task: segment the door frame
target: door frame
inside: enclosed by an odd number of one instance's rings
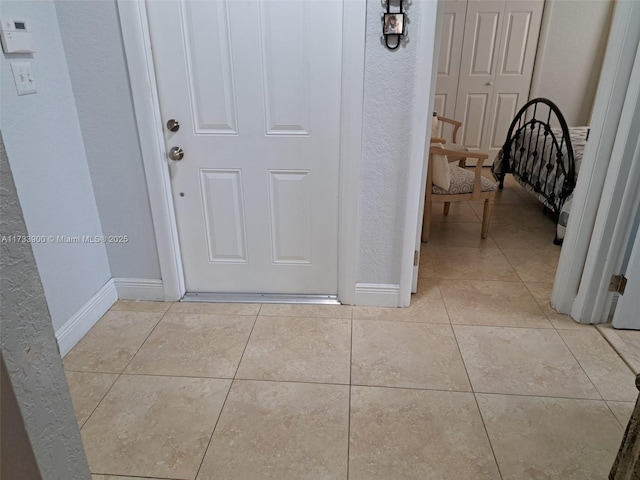
[[[177,301],[183,297],[186,290],[168,166],[149,30],[146,3],[142,0],[117,0],[121,28],[139,136],[160,265],[165,301]],[[345,304],[355,304],[358,239],[358,211],[362,141],[365,48],[366,0],[350,0],[343,3],[343,16],[340,148],[338,242],[338,299]]]
[[[622,108],[602,193],[581,283],[571,311],[572,316],[584,323],[604,323],[608,321],[614,294],[608,291],[611,275],[620,273],[627,248],[635,242],[631,235],[640,197],[640,192],[637,187],[640,177],[640,147],[638,136],[640,129],[640,67],[639,31],[633,30],[636,32],[634,40],[636,51],[632,58],[632,67],[629,76],[625,75],[628,80],[628,86],[622,96]],[[630,22],[635,30],[640,21],[640,8],[635,9],[635,22]],[[625,18],[634,19],[633,14]]]
[[[637,25],[640,20],[640,5],[635,2],[616,2],[606,51],[591,118],[591,142],[587,143],[574,195],[573,203],[554,283],[551,304],[557,311],[568,314],[581,323],[606,323],[612,296],[602,289],[602,285],[607,284],[612,273],[611,258],[624,254],[624,249],[620,252],[613,251],[612,247],[620,247],[621,231],[616,232],[616,225],[607,219],[614,218],[624,221],[619,210],[623,203],[624,190],[610,187],[618,182],[622,156],[614,151],[618,132],[630,131],[631,117],[622,115],[638,43]]]
[[[612,297],[601,286],[606,285],[619,256],[624,255],[624,248],[620,248],[621,240],[627,232],[607,222],[607,218],[614,214],[619,226],[629,221],[630,210],[624,207],[623,218],[617,214],[624,201],[624,191],[613,188],[604,189],[606,176],[619,175],[619,158],[612,162],[612,152],[618,131],[627,132],[632,128],[631,119],[621,115],[638,43],[637,37],[639,33],[634,29],[640,21],[640,4],[636,2],[616,2],[605,56],[593,109],[591,124],[591,142],[586,147],[576,188],[572,210],[557,269],[551,301],[552,306],[561,313],[571,314],[573,318],[583,323],[598,323],[606,321]],[[416,251],[420,245],[414,235]],[[593,267],[606,265],[605,271]],[[422,215],[417,215],[419,229]],[[430,87],[435,93],[435,81]],[[615,179],[609,178],[607,183],[612,183]],[[445,0],[437,0],[440,5]]]
[[[419,268],[422,245],[422,228],[425,202],[428,153],[429,142],[426,137],[430,137],[433,117],[429,113],[433,111],[436,92],[438,69],[438,61],[441,41],[442,23],[444,12],[444,1],[436,1],[436,14],[431,16],[435,21],[433,54],[431,55],[430,78],[430,89],[424,89],[425,81],[422,76],[426,75],[427,61],[423,56],[419,56],[419,62],[421,75],[416,75],[416,91],[428,90],[428,99],[427,118],[422,121],[426,123],[424,142],[414,144],[414,153],[416,157],[420,156],[420,148],[422,148],[421,155],[423,159],[421,163],[419,191],[417,221],[417,226],[413,234],[413,248],[415,257],[412,264],[411,281],[411,293],[416,293],[419,279]],[[424,25],[420,35],[425,35],[430,25]],[[401,300],[407,291],[403,288]],[[408,203],[414,200],[409,196]],[[408,248],[408,240],[406,248]]]

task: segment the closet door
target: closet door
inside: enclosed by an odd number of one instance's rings
[[[455,118],[463,122],[462,136],[459,141],[471,150],[483,150],[487,143],[486,138],[487,126],[490,119],[490,110],[492,102],[493,84],[498,61],[504,14],[505,0],[468,0],[464,38],[455,113]]]
[[[455,118],[456,100],[460,70],[460,65],[463,45],[467,0],[445,0],[444,5],[443,19],[438,64],[436,91],[434,99],[434,111],[443,117]],[[443,137],[443,131],[438,134]],[[448,139],[450,131],[446,133]]]
[[[540,26],[544,0],[468,0],[455,113],[455,117],[464,123],[460,142],[472,150],[479,150],[490,154],[486,164],[490,165],[506,138],[508,128],[518,109],[528,100]]]
[[[509,126],[519,108],[523,106],[528,100],[544,4],[544,0],[530,0],[526,1],[508,0],[505,6],[503,25],[497,66],[493,80],[493,89],[488,123],[481,149],[489,154],[489,159],[493,160],[506,139]]]

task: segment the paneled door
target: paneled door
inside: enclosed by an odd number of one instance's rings
[[[505,140],[510,123],[518,110],[528,99],[541,21],[544,0],[468,0],[455,111],[455,118],[463,122],[460,142],[472,150],[480,150],[489,153],[488,165],[490,164]]]
[[[200,292],[307,294],[336,294],[338,289],[338,215],[342,22],[342,2],[337,0],[169,0],[147,2],[149,25],[168,155],[177,147],[169,163],[172,191],[187,292]],[[173,132],[166,125],[173,118],[180,126]]]
[[[436,91],[434,98],[434,111],[440,115],[449,118],[455,118],[456,102],[464,34],[467,0],[445,0],[443,8],[441,38],[438,57]],[[443,132],[441,124],[439,136],[450,139],[450,132]]]

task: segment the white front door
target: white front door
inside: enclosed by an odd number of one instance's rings
[[[509,126],[519,108],[528,101],[544,2],[543,0],[468,0],[455,111],[455,118],[463,123],[460,142],[472,150],[480,150],[489,154],[488,164],[492,163],[495,156],[505,141]]]
[[[246,0],[175,0],[146,2],[167,151],[176,146],[184,150],[184,159],[170,162],[171,183],[187,291],[301,294],[336,294],[338,290],[338,215],[342,25],[342,1],[333,0]],[[170,132],[165,123],[173,118],[181,124],[177,132]]]

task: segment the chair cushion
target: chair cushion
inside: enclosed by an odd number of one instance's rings
[[[451,184],[451,176],[449,163],[447,157],[443,155],[435,155],[431,155],[432,167],[432,181],[433,185],[445,190],[449,189]],[[442,149],[444,147],[440,144],[432,144]]]
[[[444,189],[434,183],[432,186],[432,193],[438,195],[445,195],[470,193],[473,191],[475,176],[474,171],[459,167],[460,166],[452,165],[450,167],[451,180],[449,189]],[[497,184],[488,179],[483,176],[481,179],[481,191],[485,192],[497,190]]]

